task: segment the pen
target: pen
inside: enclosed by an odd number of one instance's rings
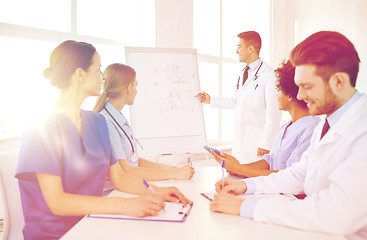
[[[188,165],[192,165],[191,157],[190,156],[190,152],[185,153],[188,155],[187,162]]]
[[[204,193],[200,193],[201,195],[210,201],[213,201],[213,198],[210,196]]]
[[[144,179],[143,178],[143,182],[145,186],[151,193],[154,197],[156,196],[153,190],[149,185],[147,181]]]
[[[199,92],[198,94],[193,97],[199,97],[201,94]]]
[[[224,172],[225,164],[225,160],[223,160],[222,163],[222,190],[224,187]]]
[[[256,90],[258,86],[258,84],[256,84],[255,89]]]
[[[145,179],[143,179],[143,182],[145,186],[151,193],[154,197],[156,196],[155,192],[153,190]],[[165,210],[163,207],[163,212],[165,212]]]

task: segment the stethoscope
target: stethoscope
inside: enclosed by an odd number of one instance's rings
[[[254,76],[253,81],[257,80],[258,76],[258,73],[263,63],[261,60],[261,63],[257,69],[257,71],[256,71]],[[239,85],[240,77],[238,78],[237,87],[237,91],[239,89]],[[244,71],[243,69],[242,73]],[[256,91],[256,86],[255,89]]]
[[[105,109],[106,111],[118,126],[122,131],[128,139],[131,146],[132,152],[133,152],[131,156],[131,161],[134,162],[138,161],[139,158],[137,154],[133,145],[132,141],[126,132],[121,126],[118,122],[113,116],[107,109],[108,108],[104,107],[104,111]],[[143,148],[139,141],[135,138],[134,138],[139,145]],[[126,124],[125,122],[124,127],[125,125],[129,127],[127,123]]]

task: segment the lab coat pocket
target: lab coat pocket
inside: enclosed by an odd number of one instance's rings
[[[253,88],[251,92],[251,100],[250,104],[255,106],[257,107],[261,106],[265,106],[265,89],[263,83],[259,82],[257,82],[253,84]]]

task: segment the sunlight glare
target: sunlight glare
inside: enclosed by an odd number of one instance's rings
[[[31,120],[36,122],[42,114],[49,109],[58,96],[58,90],[50,84],[48,80],[43,77],[43,70],[48,67],[49,56],[56,45],[55,43],[43,42],[11,38],[0,37],[0,53],[1,51],[0,64],[3,68],[2,75],[0,79],[1,88],[0,101],[0,107],[5,114],[0,116],[1,130],[6,130],[1,133],[1,138],[11,137],[20,135],[25,125],[29,124]]]

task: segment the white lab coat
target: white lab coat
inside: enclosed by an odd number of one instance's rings
[[[304,200],[292,200],[288,198],[260,199],[254,207],[253,217],[255,221],[268,222],[313,231],[323,232],[347,236],[350,239],[367,239],[367,106],[367,95],[362,95],[341,117],[320,141],[320,137],[324,121],[320,122],[316,128],[309,147],[302,156],[301,161],[284,170],[266,177],[252,178],[256,186],[256,193],[289,193],[296,194],[304,192],[308,195]]]
[[[231,109],[235,109],[234,137],[233,142],[232,155],[235,156],[240,163],[248,163],[258,160],[257,151],[258,147],[265,149],[270,150],[280,127],[281,112],[278,107],[276,96],[276,89],[275,85],[276,79],[274,70],[264,62],[263,63],[257,74],[257,80],[255,77],[256,69],[249,75],[244,85],[237,89],[236,96],[231,98],[219,97],[211,97],[211,107],[215,107]],[[242,81],[242,73],[240,79],[240,84]]]

